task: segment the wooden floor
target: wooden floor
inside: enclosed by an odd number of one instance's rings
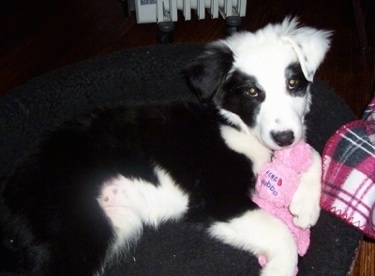
[[[37,0],[32,1],[20,0],[6,0],[0,2],[0,95],[32,78],[56,68],[100,55],[144,45],[157,44],[157,24],[137,25],[134,12],[128,19],[119,0],[71,0],[59,1]],[[298,15],[303,23],[317,27],[335,30],[332,47],[317,76],[332,86],[336,91],[351,107],[359,117],[375,91],[374,82],[375,76],[374,72],[375,52],[363,53],[358,37],[353,7],[351,0],[288,0],[248,0],[247,17],[242,20],[242,29],[253,31],[269,22],[281,21],[285,15]],[[175,25],[174,43],[193,42],[204,43],[222,37],[225,24],[222,19],[210,20],[212,19],[184,21],[182,17]],[[352,275],[370,276],[375,275],[375,244],[370,241],[364,241]],[[369,17],[370,11],[374,9],[374,1],[364,0],[362,4],[367,15],[366,27],[369,45],[375,46],[374,16]]]

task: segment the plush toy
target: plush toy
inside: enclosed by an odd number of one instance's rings
[[[310,229],[303,229],[293,224],[293,216],[289,210],[289,206],[293,196],[300,182],[300,178],[302,173],[307,171],[313,162],[313,149],[305,142],[299,142],[295,146],[275,151],[271,162],[264,165],[259,172],[255,190],[251,199],[263,209],[280,219],[288,226],[295,240],[298,249],[298,253],[301,257],[306,253],[310,242]],[[258,256],[259,263],[263,266],[267,261],[264,256]]]

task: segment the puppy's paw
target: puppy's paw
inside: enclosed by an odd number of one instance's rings
[[[310,198],[308,194],[305,196],[294,197],[289,208],[290,211],[294,217],[293,222],[295,225],[304,229],[309,228],[317,223],[320,213],[320,209],[319,202],[315,199]]]
[[[297,226],[303,228],[308,228],[316,224],[320,214],[320,207],[321,185],[321,159],[318,153],[314,151],[314,156],[313,163],[308,171],[302,174],[299,186],[292,199],[289,209],[294,217],[293,223]]]
[[[291,267],[290,268],[285,266],[274,266],[274,264],[268,264],[270,265],[266,265],[261,271],[260,276],[293,276],[297,275],[298,271],[298,270],[297,266]]]

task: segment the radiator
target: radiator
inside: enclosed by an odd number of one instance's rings
[[[154,22],[158,23],[165,22],[176,22],[178,19],[179,10],[185,19],[183,20],[191,20],[192,14],[196,14],[198,19],[205,19],[207,9],[209,16],[214,19],[220,16],[225,19],[228,17],[244,17],[246,14],[246,8],[247,0],[135,0],[135,7],[137,23],[150,23]]]

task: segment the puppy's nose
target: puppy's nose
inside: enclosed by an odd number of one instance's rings
[[[285,131],[275,132],[273,131],[272,130],[271,135],[273,139],[276,143],[278,145],[281,147],[283,147],[288,146],[292,144],[294,140],[294,135],[293,131],[287,130],[289,131]]]

